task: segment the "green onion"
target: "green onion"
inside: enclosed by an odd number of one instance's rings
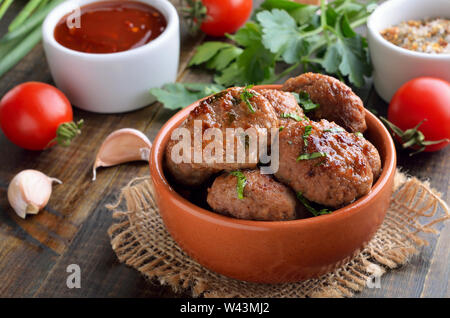
[[[0,60],[0,77],[15,65],[27,54],[28,54],[41,39],[42,35],[42,28],[43,27],[39,26],[26,36],[19,44],[9,51],[7,55]]]
[[[12,31],[22,24],[31,14],[40,4],[42,0],[30,0],[14,19],[9,26],[8,30],[11,32]]]
[[[0,19],[2,18],[10,6],[13,2],[15,0],[6,0],[0,7]],[[0,2],[1,4],[1,0]]]
[[[8,33],[0,40],[0,44],[3,44],[14,39],[23,35],[27,34],[37,26],[40,25],[50,11],[59,4],[65,0],[53,0],[43,8],[34,14],[26,20],[23,24],[18,27],[13,31]]]
[[[307,139],[310,134],[311,134],[312,130],[312,126],[310,125],[309,125],[305,127],[305,131],[302,138],[303,138],[304,144],[306,148],[308,145],[308,139]]]
[[[240,171],[231,171],[230,174],[237,177],[237,186],[236,188],[239,200],[240,199],[244,199],[244,188],[247,182],[245,175]]]
[[[296,161],[305,160],[309,160],[327,156],[327,154],[322,152],[312,152],[314,153],[309,153],[301,154],[296,160]]]
[[[256,95],[253,94],[247,90],[251,88],[255,85],[247,85],[244,89],[240,96],[242,100],[246,103],[251,113],[255,113],[255,110],[253,106],[250,102],[249,99]]]
[[[302,118],[296,114],[288,113],[284,113],[279,116],[282,118],[290,118],[296,120],[298,123],[298,121],[302,121]]]
[[[315,209],[307,199],[303,196],[302,192],[297,192],[297,197],[300,201],[305,207],[305,208],[315,216],[316,216],[333,213],[329,210],[325,208],[324,208],[320,210]]]

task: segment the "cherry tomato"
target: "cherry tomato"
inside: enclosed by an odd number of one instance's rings
[[[406,83],[396,92],[391,101],[388,110],[388,120],[403,130],[414,128],[422,121],[424,122],[417,129],[424,134],[425,141],[437,141],[441,140],[443,141],[429,146],[426,142],[422,143],[425,147],[424,151],[435,151],[444,148],[449,144],[450,136],[450,83],[444,80],[428,77],[419,77]],[[414,148],[419,149],[421,146],[416,144]]]
[[[252,0],[201,0],[207,10],[206,17],[202,22],[200,29],[205,33],[209,35],[218,37],[223,36],[227,33],[234,33],[245,23],[251,14],[252,6]]]
[[[37,82],[28,82],[19,85],[10,90],[0,101],[0,126],[7,138],[20,147],[31,150],[40,150],[45,149],[56,136],[57,129],[63,123],[71,122],[73,118],[72,108],[70,102],[62,92],[56,88],[48,84]]]

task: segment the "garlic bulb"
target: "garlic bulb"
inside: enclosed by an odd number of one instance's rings
[[[152,145],[146,136],[141,132],[135,129],[129,128],[124,128],[115,131],[108,136],[107,137],[102,144],[97,154],[93,168],[93,182],[96,178],[96,169],[99,167],[107,167],[131,161],[149,161],[150,152]]]
[[[21,218],[25,218],[27,214],[36,214],[48,203],[52,190],[52,182],[63,183],[59,180],[48,176],[36,170],[30,170],[32,169],[22,171],[13,178],[9,185],[7,194],[9,203],[15,211]]]

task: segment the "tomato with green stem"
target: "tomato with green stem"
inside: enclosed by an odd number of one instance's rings
[[[79,134],[83,121],[73,122],[73,114],[71,105],[69,101],[63,93],[55,87],[45,83],[35,82],[26,82],[15,87],[3,96],[0,102],[0,126],[7,138],[20,147],[31,150],[43,150],[57,143],[65,146],[69,145],[72,139]]]
[[[208,35],[218,37],[224,36],[227,33],[234,33],[247,21],[250,16],[252,8],[252,0],[186,0],[188,7],[183,10],[184,16],[190,24],[191,30],[195,30],[199,28]]]
[[[439,150],[447,146],[450,142],[450,83],[441,79],[429,77],[419,77],[408,82],[401,86],[392,98],[388,110],[388,120],[382,118],[383,122],[392,130],[394,134],[401,142],[403,148],[412,148],[416,150],[413,154],[423,151],[431,152]]]

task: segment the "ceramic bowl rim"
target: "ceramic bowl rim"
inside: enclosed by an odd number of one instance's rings
[[[331,221],[335,219],[348,217],[352,213],[356,213],[369,205],[379,196],[383,189],[389,182],[390,177],[395,173],[396,163],[396,154],[394,142],[389,132],[379,119],[373,114],[366,110],[366,118],[370,117],[377,129],[381,130],[381,135],[386,151],[382,173],[372,188],[370,192],[352,203],[329,214],[303,219],[298,219],[286,221],[262,221],[238,219],[222,215],[197,206],[181,196],[171,187],[164,174],[162,165],[165,146],[168,140],[168,134],[187,117],[189,113],[202,99],[181,110],[171,117],[162,127],[155,138],[152,147],[149,161],[151,177],[156,182],[155,187],[162,186],[163,191],[174,199],[179,207],[194,214],[198,217],[207,218],[221,223],[225,222],[231,225],[265,228],[289,227]],[[282,85],[257,85],[252,89],[280,89]]]

